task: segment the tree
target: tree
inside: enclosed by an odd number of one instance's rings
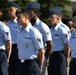
[[[66,0],[38,0],[38,1],[41,5],[41,13],[40,17],[44,22],[48,23],[48,22],[47,18],[49,13],[49,9],[55,6],[59,6],[63,7],[63,18],[69,17],[67,18],[71,17],[70,14],[71,13],[64,9],[64,7],[68,4],[70,4],[70,1]]]
[[[26,3],[30,2],[32,0],[15,0],[15,2],[21,6],[23,8],[25,8]]]
[[[67,18],[71,17],[70,14],[71,13],[64,9],[64,7],[68,4],[70,4],[70,1],[66,0],[34,0],[40,3],[41,5],[41,10],[39,11],[41,11],[40,15],[40,19],[47,23],[48,23],[48,21],[47,17],[48,19],[49,9],[55,6],[59,6],[63,7],[63,18],[69,17]],[[7,0],[0,0],[0,11],[2,11],[3,15],[2,14],[2,18],[0,18],[0,19],[4,20],[8,20],[7,10],[9,1]],[[28,1],[29,2],[33,0],[14,0],[14,2],[15,2],[21,6],[23,8],[25,8],[25,5]]]
[[[7,19],[7,12],[8,0],[0,0],[0,20],[4,20]]]
[[[10,1],[8,0],[0,0],[0,19],[1,21],[5,21],[9,20],[8,13],[8,11],[7,11],[9,3],[11,0]],[[30,1],[31,0],[12,0],[21,6],[23,8],[24,8],[26,3]]]

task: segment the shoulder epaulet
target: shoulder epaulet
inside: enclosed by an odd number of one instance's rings
[[[65,28],[65,26],[61,24],[61,26]]]

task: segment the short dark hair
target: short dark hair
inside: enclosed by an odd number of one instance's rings
[[[73,17],[76,16],[76,10],[75,10],[72,15]]]
[[[23,13],[25,15],[26,13],[29,17],[30,20],[32,16],[30,11],[26,9],[19,9],[16,11],[16,15],[19,15],[17,14]]]
[[[39,17],[40,13],[40,10],[36,8],[32,9],[28,9],[31,10]]]

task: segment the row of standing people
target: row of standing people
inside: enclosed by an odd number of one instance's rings
[[[14,74],[21,75],[30,75],[32,74],[39,75],[40,72],[38,71],[42,71],[41,74],[45,75],[46,65],[46,58],[44,56],[44,50],[42,50],[46,47],[44,46],[46,42],[47,45],[46,50],[46,51],[48,50],[47,54],[48,53],[46,56],[48,57],[50,54],[52,44],[51,41],[52,40],[51,37],[50,30],[46,24],[44,23],[38,18],[39,14],[40,5],[39,3],[33,4],[35,3],[31,4],[34,5],[34,9],[36,6],[35,12],[37,12],[33,15],[32,14],[32,19],[30,19],[31,17],[31,15],[29,11],[25,10],[21,10],[19,6],[16,4],[12,2],[13,3],[10,3],[8,12],[10,17],[11,17],[11,20],[8,21],[7,25],[10,29],[12,38],[12,51],[9,63],[8,71],[9,69],[9,75],[16,75]],[[32,25],[37,26],[39,28],[40,32],[38,31],[33,27],[32,26]],[[20,39],[17,39],[17,36],[16,38],[18,30],[20,30],[20,34],[18,34],[18,38]],[[35,21],[37,18],[37,23],[39,24],[34,25],[35,23]],[[43,61],[44,63],[44,68],[43,65]],[[30,20],[32,21],[30,24]],[[33,16],[37,15],[36,17]],[[19,61],[19,66],[18,64]],[[32,5],[31,7],[33,7]],[[18,8],[18,12],[17,10]],[[34,13],[33,11],[32,13]],[[17,19],[16,17],[17,15]],[[18,24],[17,22],[18,20]],[[21,26],[21,30],[20,28]],[[17,69],[17,73],[16,71]]]
[[[6,48],[7,51],[7,47],[10,51],[7,56],[8,56],[9,64],[8,68],[9,74],[10,75],[45,75],[46,65],[48,66],[48,75],[67,75],[66,65],[67,67],[68,65],[68,59],[70,52],[69,43],[70,35],[70,31],[68,27],[64,24],[63,24],[61,20],[62,18],[62,8],[60,7],[55,7],[49,10],[50,14],[48,18],[52,27],[50,32],[50,30],[48,26],[43,22],[39,19],[39,16],[40,4],[36,2],[30,2],[26,4],[26,9],[21,9],[17,4],[12,2],[9,6],[9,14],[12,20],[8,21],[7,26],[9,27],[7,32],[4,33],[6,38],[8,39],[6,40],[10,40],[8,45],[7,43]],[[11,50],[11,39],[12,37],[12,53]],[[9,75],[4,72],[6,74],[2,74],[2,68],[1,71],[1,75]],[[72,75],[71,72],[73,68],[71,68],[70,71],[70,75]],[[9,39],[10,35],[11,35],[11,38]],[[4,29],[3,29],[4,31],[6,30]],[[5,50],[5,49],[1,48],[4,50]],[[75,12],[74,15],[75,17]],[[73,45],[72,47],[74,48]],[[76,57],[71,57],[74,58]],[[10,28],[10,32],[9,30]],[[9,35],[8,33],[9,31]],[[2,50],[1,52],[3,52]],[[10,55],[11,53],[11,57]],[[10,56],[10,60],[9,58]],[[73,75],[75,75],[74,73]],[[11,34],[10,33],[11,31]]]

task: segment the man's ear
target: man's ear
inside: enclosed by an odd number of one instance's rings
[[[29,18],[28,15],[25,15],[25,18],[28,19]]]

